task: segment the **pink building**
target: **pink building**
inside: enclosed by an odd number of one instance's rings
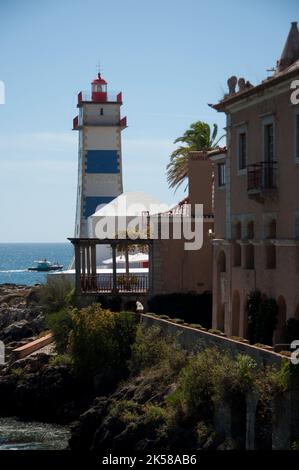
[[[299,76],[299,34],[296,22],[292,24],[282,55],[272,76],[266,79],[257,86],[253,86],[242,78],[231,77],[228,81],[229,91],[219,103],[213,106],[217,111],[225,113],[227,118],[227,152],[217,152],[210,157],[214,164],[215,174],[215,192],[214,196],[215,214],[213,261],[213,326],[231,335],[246,337],[247,327],[246,311],[245,307],[248,293],[257,289],[278,302],[278,322],[274,338],[275,344],[280,341],[283,328],[288,319],[294,317],[299,320],[299,104],[291,96]]]

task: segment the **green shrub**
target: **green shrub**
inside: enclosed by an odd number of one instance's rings
[[[24,377],[25,375],[25,370],[21,367],[16,367],[11,369],[11,374],[15,377],[19,379],[20,378]]]
[[[168,373],[165,369],[165,375],[172,375],[178,372],[185,362],[186,354],[178,345],[175,339],[170,337],[166,338],[161,334],[161,330],[156,326],[149,328],[139,325],[137,329],[136,339],[132,347],[132,355],[130,361],[130,369],[133,374],[155,367],[163,367],[168,370]]]
[[[220,330],[213,328],[212,328],[208,330],[208,332],[213,334],[222,336],[223,334],[224,333]]]
[[[291,450],[294,450],[299,451],[299,441],[297,440],[298,441],[294,441],[291,446]]]
[[[66,354],[58,354],[58,355],[51,357],[49,361],[49,364],[54,366],[65,365],[72,365],[72,361],[70,356]]]
[[[283,341],[287,343],[291,343],[293,340],[297,340],[299,337],[299,320],[298,320],[294,318],[290,318],[287,322],[287,323],[284,329],[283,336]]]
[[[198,417],[211,418],[213,411],[213,398],[215,391],[215,383],[213,371],[215,364],[219,364],[221,360],[221,353],[216,349],[206,349],[196,355],[190,356],[185,367],[182,370],[179,377],[177,389],[168,397],[167,402],[174,410],[175,414],[186,417],[194,421],[198,421]]]
[[[202,325],[194,323],[191,323],[189,326],[192,328],[197,329],[201,329],[203,328]]]
[[[134,341],[136,329],[136,318],[133,314],[127,313],[113,313],[109,310],[105,310],[98,304],[94,304],[79,311],[72,316],[73,322],[73,327],[70,336],[70,352],[73,360],[75,372],[80,376],[92,377],[97,374],[115,372],[125,373],[127,366],[127,362],[131,353],[131,345]]]
[[[159,318],[167,320],[170,320],[170,317],[167,315],[161,314],[163,315],[159,315]]]
[[[272,345],[272,341],[273,335],[277,322],[278,307],[275,299],[268,298],[258,290],[257,290],[250,293],[247,300],[247,304],[246,308],[247,312],[247,324],[248,338],[251,344],[258,343],[262,343],[268,345]]]
[[[56,312],[66,307],[73,305],[75,300],[74,295],[74,289],[71,283],[67,278],[63,277],[59,277],[59,279],[49,277],[46,284],[42,286],[39,292],[40,302],[46,313]]]
[[[52,331],[56,347],[57,353],[62,354],[67,351],[70,333],[72,329],[73,325],[73,320],[74,316],[77,310],[65,307],[57,312],[48,313],[46,316],[46,321],[47,325],[50,329]]]
[[[212,419],[215,401],[223,399],[231,400],[240,394],[244,394],[254,386],[254,382],[257,364],[249,356],[243,355],[238,355],[236,359],[232,358],[228,353],[224,353],[216,348],[207,348],[197,354],[190,356],[185,367],[183,367],[179,376],[178,385],[176,389],[167,399],[168,404],[173,410],[175,415],[188,420],[196,421],[201,420],[208,421]]]
[[[115,400],[112,404],[109,411],[109,415],[114,418],[118,418],[122,423],[128,424],[134,422],[138,417],[141,414],[142,408],[139,404],[131,400]]]
[[[172,322],[179,324],[183,324],[185,323],[183,319],[177,318],[171,319]]]

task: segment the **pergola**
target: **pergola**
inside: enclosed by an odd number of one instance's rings
[[[73,244],[75,253],[75,286],[77,294],[91,294],[96,293],[118,294],[135,293],[146,294],[152,290],[152,270],[153,244],[151,239],[143,239],[139,238],[135,239],[128,238],[114,239],[80,238],[67,238]],[[148,246],[149,262],[149,271],[145,274],[129,275],[117,273],[117,248],[120,244],[123,247],[133,245]],[[102,274],[97,272],[96,257],[96,245],[110,245],[112,249],[112,275]]]

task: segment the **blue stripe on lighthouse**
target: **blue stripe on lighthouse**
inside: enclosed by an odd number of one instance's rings
[[[84,217],[86,218],[95,213],[97,207],[102,204],[106,204],[110,202],[114,199],[114,197],[110,197],[98,196],[100,197],[94,196],[87,196],[86,198],[85,196],[84,213]]]
[[[118,160],[118,152],[115,150],[88,150],[86,158],[86,173],[119,173]]]

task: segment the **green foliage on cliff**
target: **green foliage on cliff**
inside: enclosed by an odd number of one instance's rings
[[[56,349],[59,354],[67,353],[68,344],[69,340],[69,336],[73,326],[73,316],[77,310],[67,307],[65,307],[58,311],[50,313],[46,315],[46,322],[48,327],[52,332],[54,337]]]
[[[162,368],[167,369],[167,374],[175,375],[183,366],[186,360],[186,352],[181,349],[173,337],[169,337],[165,338],[158,327],[154,327],[147,329],[145,327],[139,326],[137,330],[135,341],[132,346],[132,353],[129,365],[132,374],[136,374],[142,371],[153,368]]]
[[[39,291],[40,304],[44,309],[46,313],[50,313],[57,312],[62,309],[70,306],[74,306],[74,289],[72,285],[68,279],[63,277],[58,280],[54,278],[48,278],[47,283],[42,286]]]
[[[69,340],[69,348],[71,356],[73,359],[74,369],[77,374],[82,377],[90,377],[110,371],[123,371],[127,369],[127,362],[131,354],[131,346],[135,338],[136,330],[136,318],[133,314],[124,312],[118,313],[113,313],[109,310],[105,310],[98,304],[94,304],[77,312],[72,315],[73,324]]]
[[[133,442],[153,442],[157,449],[177,449],[181,445],[196,449],[239,448],[244,447],[244,436],[239,440],[229,442],[216,434],[214,426],[216,413],[225,403],[235,409],[239,403],[245,403],[245,398],[249,392],[259,397],[259,408],[264,415],[270,412],[274,397],[288,388],[290,370],[287,361],[281,370],[273,367],[259,365],[249,356],[240,354],[235,357],[214,347],[207,347],[196,353],[187,355],[176,343],[173,339],[163,337],[159,328],[154,327],[147,329],[138,326],[136,339],[132,347],[132,356],[130,360],[131,376],[118,389],[107,412],[107,424],[113,422],[116,430],[123,429],[122,436]],[[241,409],[241,413],[246,412],[246,408]],[[238,420],[239,408],[235,416]]]

